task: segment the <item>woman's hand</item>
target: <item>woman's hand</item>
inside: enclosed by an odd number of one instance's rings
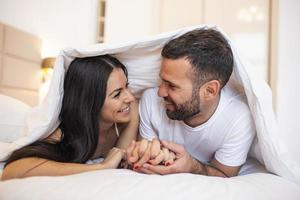
[[[163,147],[162,149],[160,143],[161,142],[157,139],[153,139],[152,141],[145,140],[147,139],[142,139],[141,141],[137,142],[133,141],[130,146],[126,149],[126,156],[128,164],[131,165],[134,170],[138,171],[141,166],[145,163],[148,163],[152,165],[157,165],[162,164],[167,166],[173,164],[173,163],[175,159],[175,154],[167,148]]]
[[[115,148],[112,148],[103,162],[101,164],[105,167],[103,168],[110,169],[114,169],[118,167],[125,154],[124,151],[118,148],[114,147]]]
[[[187,152],[183,146],[172,142],[162,141],[161,144],[162,142],[163,149],[167,149],[169,150],[169,154],[168,155],[164,154],[167,158],[164,163],[166,164],[162,165],[153,165],[146,163],[140,167],[140,171],[144,173],[151,174],[159,174],[161,175],[179,173],[195,173],[196,170],[198,170],[200,164]],[[175,162],[174,160],[175,157]]]

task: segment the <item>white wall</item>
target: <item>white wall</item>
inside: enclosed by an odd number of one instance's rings
[[[157,34],[159,30],[159,0],[106,0],[106,6],[105,29],[105,33],[104,37],[106,42],[112,42],[132,40],[143,37],[151,35]]]
[[[95,42],[96,38],[96,26],[97,0],[0,0],[0,21],[18,28],[38,36],[43,40],[43,49],[42,56],[44,57],[57,55],[60,49],[67,47],[78,47],[87,45]]]
[[[300,163],[299,147],[300,143],[300,90],[299,86],[300,68],[300,0],[279,0],[279,19],[278,30],[279,28],[278,37],[278,75],[277,86],[278,84],[277,93],[277,116],[282,136],[282,138],[287,141],[288,147],[294,158]]]

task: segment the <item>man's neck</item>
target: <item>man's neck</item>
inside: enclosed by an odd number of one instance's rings
[[[191,118],[187,120],[184,120],[184,123],[191,127],[196,127],[200,125],[205,123],[206,122],[212,117],[216,110],[219,104],[220,99],[220,95],[219,95],[212,104],[211,106],[207,106],[206,108],[202,108],[201,112]]]

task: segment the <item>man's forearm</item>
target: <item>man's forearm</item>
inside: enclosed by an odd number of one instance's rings
[[[229,177],[226,174],[217,168],[213,166],[204,164],[199,161],[198,161],[195,159],[193,159],[193,162],[192,173],[197,174],[199,174],[209,176],[227,177]]]

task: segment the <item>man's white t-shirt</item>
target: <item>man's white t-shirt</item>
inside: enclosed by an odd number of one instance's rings
[[[215,112],[208,121],[194,128],[189,126],[182,121],[174,120],[168,118],[164,105],[164,100],[157,95],[157,88],[152,88],[144,92],[139,104],[140,120],[140,135],[144,138],[151,140],[154,138],[171,141],[184,146],[186,150],[191,156],[200,161],[207,164],[215,157],[218,161],[224,165],[231,166],[239,166],[245,163],[249,149],[255,135],[255,128],[251,114],[251,113],[246,102],[246,97],[236,93],[226,87],[224,87],[221,91],[220,101]]]

